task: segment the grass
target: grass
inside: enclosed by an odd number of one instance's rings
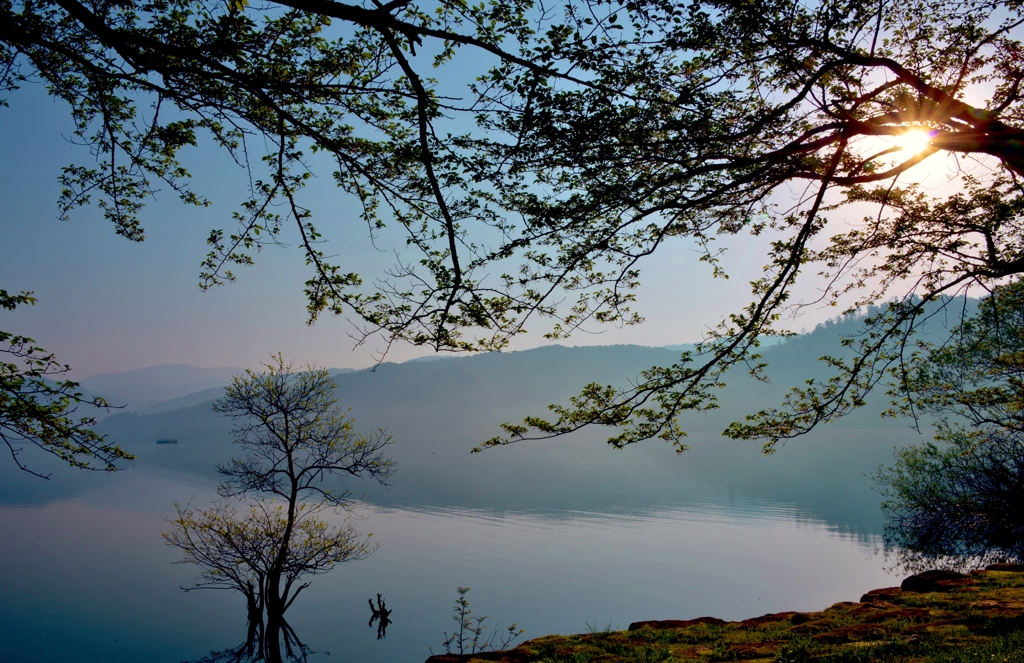
[[[606,636],[613,632],[618,627],[613,627],[610,618],[605,627],[598,627],[598,622],[596,621],[592,624],[589,622],[585,622],[586,632],[593,636]]]
[[[1024,663],[1024,572],[993,571],[973,573],[974,584],[948,592],[916,593],[898,591],[865,603],[842,602],[815,613],[780,613],[742,622],[681,624],[672,629],[638,625],[631,631],[613,631],[610,620],[604,628],[587,622],[584,635],[548,636],[528,641],[513,650],[486,657],[486,662],[519,663],[714,663],[730,661],[762,663]],[[471,663],[474,657],[461,657],[450,660]]]

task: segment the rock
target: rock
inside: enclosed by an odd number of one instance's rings
[[[899,587],[890,587],[871,590],[860,598],[860,603],[868,603],[889,602],[904,591]]]
[[[745,626],[761,626],[765,624],[787,621],[798,618],[796,616],[802,614],[792,611],[777,613],[770,613],[757,617],[744,620],[739,623]]]
[[[968,575],[952,571],[936,570],[932,570],[919,574],[910,576],[901,583],[901,590],[908,592],[926,593],[931,592],[949,592],[976,584],[975,580]]]
[[[986,567],[986,571],[1013,571],[1015,572],[1024,571],[1024,564],[1014,563],[994,563],[996,564],[991,564]]]
[[[634,622],[629,625],[628,630],[633,631],[646,627],[651,629],[658,630],[684,628],[700,624],[724,625],[728,622],[724,620],[712,617],[701,617],[690,620],[658,620]]]

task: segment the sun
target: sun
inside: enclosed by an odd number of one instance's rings
[[[921,129],[912,129],[893,137],[894,145],[904,151],[916,156],[930,147],[931,132]]]

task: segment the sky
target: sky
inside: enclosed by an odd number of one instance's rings
[[[198,193],[213,200],[210,208],[183,206],[173,194],[164,193],[141,212],[147,240],[136,244],[116,235],[95,206],[76,211],[69,222],[58,220],[59,173],[62,165],[92,163],[89,151],[68,141],[72,128],[66,105],[47,96],[40,84],[30,84],[8,97],[10,107],[0,110],[0,289],[33,292],[39,303],[10,312],[0,311],[1,330],[29,336],[73,368],[69,376],[79,380],[94,374],[124,371],[159,364],[254,367],[278,350],[300,364],[360,368],[374,365],[385,343],[375,338],[358,347],[351,335],[356,330],[347,319],[325,315],[313,327],[305,324],[303,284],[309,275],[298,247],[270,247],[257,256],[256,266],[237,269],[238,281],[203,293],[198,288],[199,267],[207,252],[205,240],[211,228],[234,229],[231,213],[244,198],[246,181],[240,168],[214,148],[199,148],[183,155]],[[638,327],[599,326],[560,342],[567,345],[636,344],[652,346],[696,342],[725,316],[750,302],[749,280],[760,276],[766,239],[730,237],[724,265],[731,279],[714,279],[688,243],[667,244],[643,266],[637,309],[647,320]],[[345,194],[333,186],[326,168],[304,197],[328,240],[326,252],[339,255],[343,268],[371,277],[393,265],[393,257],[375,247]],[[817,307],[786,323],[793,330],[809,329],[836,314],[836,309]],[[513,343],[512,350],[546,345],[544,322],[531,326],[529,334]],[[396,343],[385,359],[399,361],[431,354],[430,350]],[[806,285],[801,296],[813,296],[813,284]]]

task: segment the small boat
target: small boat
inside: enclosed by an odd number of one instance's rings
[[[177,444],[179,440],[175,439],[157,439],[156,442],[158,445],[163,444]]]

